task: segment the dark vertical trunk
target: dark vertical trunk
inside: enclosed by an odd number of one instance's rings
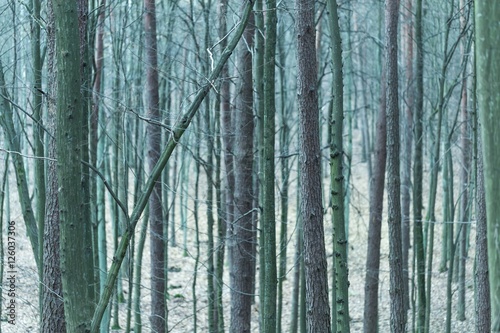
[[[476,61],[477,69],[477,96],[481,123],[482,145],[484,169],[484,181],[487,219],[488,257],[491,309],[491,332],[500,332],[500,253],[499,249],[500,229],[500,209],[499,200],[500,192],[499,171],[500,157],[498,150],[500,143],[500,119],[498,115],[500,111],[500,106],[498,102],[500,98],[500,78],[498,74],[500,70],[500,54],[497,49],[500,42],[500,27],[497,22],[500,14],[500,2],[490,3],[478,1],[475,4]]]
[[[234,221],[231,225],[231,235],[232,239],[231,246],[231,318],[230,333],[243,333],[250,332],[251,319],[252,288],[254,279],[253,264],[255,256],[252,252],[254,239],[252,221],[253,195],[253,129],[254,125],[253,116],[252,48],[254,31],[253,24],[253,18],[251,18],[239,45],[237,67],[240,77],[240,81],[236,103],[235,118],[234,165],[235,177],[234,210]]]
[[[166,327],[165,316],[165,303],[164,250],[165,242],[163,238],[163,229],[161,189],[161,183],[157,182],[154,187],[149,200],[150,236],[151,276],[151,312],[150,319],[152,332],[165,332]],[[155,0],[144,0],[145,9],[144,16],[146,63],[147,70],[146,87],[146,99],[147,117],[160,122],[157,58],[156,21]],[[161,134],[160,127],[154,124],[149,124],[146,129],[148,138],[147,149],[148,172],[150,173],[156,165],[158,161],[160,153]]]
[[[386,84],[381,84],[380,109],[378,115],[375,148],[374,170],[370,190],[370,210],[367,252],[366,267],[365,290],[364,317],[363,329],[365,333],[370,332],[378,332],[378,301],[379,279],[380,257],[381,228],[383,208],[383,204],[385,184],[386,157],[387,153],[386,140]],[[385,82],[385,66],[383,66],[382,77],[382,82]]]
[[[390,283],[390,301],[391,333],[404,332],[406,324],[406,310],[404,304],[404,288],[402,258],[401,227],[400,184],[400,170],[399,127],[398,86],[398,24],[399,0],[386,0],[386,32],[387,38],[386,42],[387,98],[387,173],[388,179],[387,183],[388,201],[389,247]]]
[[[41,332],[66,332],[66,327],[64,313],[64,305],[62,297],[62,288],[60,264],[59,215],[59,209],[57,191],[58,186],[57,177],[57,166],[55,161],[47,161],[47,192],[45,224],[43,243],[44,248],[43,273],[42,308]],[[49,159],[57,159],[55,139],[53,137],[56,131],[56,115],[55,94],[57,89],[56,82],[55,51],[54,19],[52,8],[52,2],[47,5],[48,15],[47,44],[48,51],[47,55],[48,59],[47,67],[49,75],[48,80],[48,94],[51,98],[47,99],[48,103],[47,107],[48,113],[47,129],[51,134],[48,139],[48,144],[47,155]]]
[[[275,209],[275,118],[276,111],[275,104],[275,74],[277,25],[276,0],[266,0],[265,29],[265,42],[263,76],[264,108],[263,131],[264,136],[263,141],[263,154],[262,159],[264,176],[262,203],[263,208],[262,217],[262,227],[264,239],[263,246],[260,253],[264,256],[264,267],[260,269],[265,274],[261,291],[261,296],[263,304],[262,323],[262,329],[267,332],[272,331],[276,329],[276,308],[277,286],[276,255],[276,232]]]
[[[414,138],[415,142],[414,170],[413,177],[413,217],[414,223],[413,228],[414,248],[416,259],[417,312],[417,333],[423,332],[425,324],[426,303],[425,286],[425,268],[424,245],[422,225],[423,195],[423,111],[423,49],[422,26],[422,16],[423,10],[422,4],[423,0],[417,0],[416,5],[415,32],[416,47],[415,88]]]
[[[319,136],[319,120],[317,82],[317,64],[311,59],[316,59],[315,37],[314,0],[297,0],[296,30],[298,42],[297,64],[298,62],[297,85],[299,116],[300,177],[301,189],[301,201],[300,214],[303,222],[304,242],[304,252],[307,319],[308,332],[323,333],[330,332],[331,328],[328,288],[327,265],[324,237],[322,199],[321,170],[321,158]]]
[[[82,74],[85,61],[81,56],[85,41],[84,34],[80,29],[85,30],[85,24],[79,25],[79,20],[86,16],[86,10],[85,3],[58,1],[54,0],[55,34],[57,53],[57,96],[56,139],[59,215],[60,221],[61,267],[65,314],[67,329],[72,332],[84,332],[90,329],[91,320],[95,305],[93,249],[90,235],[91,229],[88,211],[88,181],[83,172],[88,172],[82,166],[81,160],[86,158],[85,124],[87,113],[85,109],[86,103],[82,94]]]

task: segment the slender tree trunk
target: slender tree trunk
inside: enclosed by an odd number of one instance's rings
[[[326,254],[324,238],[321,175],[321,158],[319,136],[319,121],[317,79],[317,63],[311,59],[316,59],[315,36],[315,17],[314,0],[297,0],[296,32],[298,40],[297,59],[298,66],[297,81],[298,106],[299,110],[299,132],[301,197],[300,214],[303,222],[304,240],[305,283],[306,287],[306,316],[308,332],[327,333],[331,330]]]
[[[329,0],[328,3],[330,32],[331,36],[333,85],[332,88],[332,108],[330,111],[330,134],[331,138],[330,147],[330,187],[332,202],[333,240],[334,244],[333,250],[334,256],[334,285],[331,290],[335,289],[334,297],[332,297],[332,328],[337,332],[350,332],[350,327],[348,289],[349,285],[348,276],[347,248],[348,246],[344,217],[344,187],[343,164],[343,126],[344,108],[343,103],[344,93],[343,88],[342,51],[341,47],[342,41],[341,39],[337,3],[336,0]]]
[[[402,143],[404,147],[401,160],[403,164],[401,171],[402,182],[401,187],[402,223],[403,268],[405,295],[405,305],[406,309],[410,309],[409,302],[409,285],[410,281],[409,276],[409,263],[410,233],[410,205],[411,201],[410,192],[411,187],[412,149],[412,144],[413,138],[412,134],[413,120],[414,98],[413,79],[413,45],[414,41],[413,30],[413,19],[412,4],[413,0],[406,0],[406,23],[404,27],[405,33],[404,40],[406,44],[406,83],[407,87],[406,110],[404,113],[403,127],[404,133],[401,133],[403,138]]]
[[[387,153],[386,138],[387,133],[386,120],[386,84],[381,85],[380,107],[377,122],[374,171],[370,188],[370,213],[369,222],[366,267],[365,290],[364,316],[363,329],[365,333],[372,332],[378,332],[378,301],[379,279],[380,257],[381,228],[383,208],[386,162]],[[382,77],[382,82],[385,82],[385,66],[383,66]]]
[[[400,188],[399,137],[399,124],[398,89],[398,46],[397,37],[399,0],[386,0],[386,31],[387,35],[386,46],[387,96],[387,172],[388,180],[387,184],[388,200],[389,248],[390,283],[391,315],[391,333],[404,332],[406,324],[406,309],[404,305],[404,287],[402,259],[401,226]]]
[[[425,325],[426,302],[425,287],[425,265],[424,244],[422,224],[423,196],[423,123],[424,119],[423,114],[423,46],[422,26],[423,0],[416,0],[415,34],[416,47],[415,86],[415,100],[414,129],[415,148],[413,182],[413,224],[414,250],[416,258],[416,275],[417,297],[417,333],[423,333]]]
[[[264,175],[262,205],[263,210],[262,215],[262,228],[264,235],[264,246],[261,250],[261,255],[264,255],[264,267],[260,267],[265,273],[265,278],[261,287],[261,297],[263,296],[262,328],[264,332],[273,332],[276,328],[276,309],[277,287],[276,254],[276,232],[275,209],[275,162],[274,158],[275,152],[275,115],[276,111],[275,102],[275,72],[276,50],[277,20],[277,2],[274,0],[266,0],[265,31],[265,42],[263,76],[264,108],[263,131],[264,136],[263,141],[263,153],[262,160]]]
[[[161,183],[156,183],[149,201],[150,234],[151,276],[151,317],[150,315],[151,328],[153,332],[164,332],[166,327],[165,316],[165,298],[164,251],[165,241],[163,237],[163,221],[161,191]],[[160,121],[157,60],[156,17],[155,0],[144,0],[145,11],[144,16],[146,63],[147,69],[147,92],[146,96],[147,118]],[[154,124],[147,125],[148,149],[148,170],[150,174],[155,167],[159,159],[160,152],[161,134],[160,127]]]

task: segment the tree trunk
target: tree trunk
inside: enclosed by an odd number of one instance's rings
[[[237,68],[240,74],[240,82],[236,104],[235,117],[234,166],[235,176],[234,211],[234,221],[231,225],[231,235],[233,239],[231,243],[231,320],[230,333],[245,333],[250,332],[251,320],[252,287],[254,278],[253,263],[255,256],[252,252],[253,248],[253,232],[252,219],[253,197],[253,174],[252,170],[253,164],[253,98],[252,65],[252,53],[254,32],[253,20],[251,16],[249,24],[245,30],[242,41],[240,41]]]
[[[323,333],[328,333],[331,329],[328,289],[327,264],[324,237],[321,176],[321,157],[319,137],[319,114],[318,107],[317,74],[316,54],[315,41],[315,19],[314,0],[297,0],[296,32],[298,40],[297,61],[298,66],[297,81],[297,88],[299,115],[299,135],[301,200],[300,213],[303,223],[306,296],[306,316],[308,332]]]
[[[65,314],[67,330],[71,332],[87,332],[90,328],[90,324],[95,305],[93,253],[91,238],[91,224],[85,211],[88,207],[85,202],[86,192],[82,166],[84,137],[82,129],[86,114],[80,88],[82,83],[81,68],[82,63],[80,49],[82,42],[74,43],[80,39],[77,2],[54,0],[55,33],[57,62],[57,100],[56,139],[59,211],[60,223],[61,259],[61,267]]]
[[[332,297],[332,327],[335,332],[350,332],[348,290],[349,283],[348,278],[347,248],[348,246],[344,217],[344,187],[343,164],[343,121],[344,113],[343,100],[344,96],[343,85],[342,54],[340,29],[337,4],[336,0],[330,0],[328,3],[330,32],[331,36],[333,85],[332,86],[332,108],[330,111],[330,135],[331,139],[330,146],[330,186],[332,205],[333,236],[334,270],[334,285],[331,290],[335,289],[334,297]]]
[[[479,111],[482,127],[482,133],[484,172],[484,181],[486,198],[488,255],[491,307],[491,332],[500,333],[500,204],[498,206],[500,190],[500,170],[498,166],[500,162],[500,157],[498,150],[500,143],[500,119],[498,115],[500,111],[500,78],[498,74],[500,70],[500,27],[497,22],[500,14],[500,2],[489,3],[477,1],[475,7],[477,82],[477,94],[479,105]]]
[[[399,130],[398,83],[398,44],[397,40],[399,0],[386,0],[386,31],[387,35],[386,46],[387,96],[387,173],[388,179],[387,183],[388,201],[389,247],[390,285],[390,301],[391,299],[390,312],[391,322],[390,326],[393,333],[405,331],[406,321],[406,309],[404,305],[404,287],[402,257],[401,226],[400,185],[400,169]]]
[[[57,177],[57,165],[55,161],[49,160],[47,163],[47,192],[45,226],[43,242],[44,250],[43,271],[42,307],[41,332],[65,332],[66,328],[62,290],[60,259],[60,253],[59,210],[57,190],[58,186]],[[47,5],[48,15],[47,44],[48,50],[48,62],[47,69],[50,74],[48,78],[48,94],[51,98],[47,99],[47,108],[48,112],[47,123],[47,129],[51,134],[48,138],[48,144],[47,155],[48,159],[57,159],[56,144],[54,137],[56,132],[56,109],[55,100],[57,88],[56,81],[55,50],[54,19],[52,8],[52,2]]]
[[[365,333],[372,332],[378,332],[378,301],[379,279],[380,257],[381,228],[383,208],[386,163],[387,151],[386,142],[387,138],[386,117],[386,84],[381,84],[380,109],[378,115],[377,123],[374,171],[370,188],[370,211],[368,235],[367,256],[366,265],[364,316],[363,329]],[[382,75],[382,82],[385,82],[385,66],[383,66]]]
[[[277,287],[276,254],[276,232],[275,209],[275,162],[274,158],[275,152],[275,115],[276,111],[275,104],[275,77],[277,18],[276,8],[277,4],[275,0],[266,0],[265,31],[265,43],[263,77],[264,108],[263,131],[264,136],[263,141],[263,169],[264,175],[262,205],[263,210],[262,215],[262,227],[264,238],[264,246],[260,253],[264,256],[264,267],[261,268],[265,274],[265,278],[261,287],[261,297],[263,296],[262,330],[266,332],[270,332],[276,330],[276,309]]]
[[[415,79],[416,79],[415,94],[414,134],[415,148],[413,182],[413,226],[414,248],[416,259],[417,312],[417,332],[422,333],[425,326],[426,300],[425,289],[425,265],[424,244],[422,222],[423,200],[423,119],[423,55],[422,18],[423,8],[422,4],[423,0],[417,0],[416,5],[415,31],[416,49],[416,56]]]
[[[165,316],[165,300],[164,251],[165,241],[163,238],[163,221],[161,191],[161,183],[156,183],[149,201],[150,234],[151,278],[151,317],[150,315],[151,328],[153,332],[164,332],[166,327]],[[147,70],[147,77],[146,82],[147,88],[146,99],[147,117],[160,122],[157,58],[156,23],[156,17],[155,0],[145,0],[144,5],[145,9],[144,18],[146,62]],[[158,162],[160,153],[161,135],[160,127],[150,123],[147,127],[147,134],[148,142],[147,146],[148,154],[147,158],[148,164],[148,170],[150,174]]]

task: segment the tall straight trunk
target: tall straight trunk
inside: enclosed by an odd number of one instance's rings
[[[464,65],[462,77],[461,98],[461,115],[462,119],[461,134],[461,139],[462,167],[460,178],[461,185],[460,216],[459,221],[464,223],[470,220],[470,201],[469,197],[471,180],[473,180],[470,174],[471,155],[470,132],[470,120],[468,108],[467,77],[466,69],[468,65]],[[465,321],[465,316],[466,270],[467,244],[469,225],[463,225],[466,229],[461,232],[460,237],[460,249],[458,258],[459,266],[459,272],[458,276],[459,284],[457,308],[457,319],[461,321]],[[460,0],[459,4],[461,9],[460,22],[461,29],[464,30],[467,23],[467,18],[465,12],[467,9],[464,0]],[[468,58],[467,41],[464,39],[461,44],[461,56],[466,59]]]
[[[256,136],[258,155],[257,161],[258,169],[257,175],[258,189],[255,194],[258,200],[258,204],[260,216],[258,237],[259,255],[259,266],[260,266],[258,278],[259,279],[260,315],[259,322],[261,328],[263,324],[264,306],[264,301],[265,270],[261,268],[265,266],[263,251],[265,244],[265,233],[263,228],[264,224],[263,214],[264,202],[264,178],[265,170],[264,141],[264,121],[265,107],[264,84],[264,59],[265,45],[264,32],[265,34],[264,19],[263,0],[256,0],[255,11],[254,15],[256,28],[255,45],[255,72],[256,114]]]
[[[209,251],[211,251],[208,266],[208,278],[207,276],[209,302],[208,307],[209,319],[208,317],[209,332],[221,332],[224,326],[223,323],[222,302],[219,302],[223,283],[222,278],[224,254],[224,248],[226,235],[227,225],[233,222],[234,186],[234,182],[233,141],[233,128],[231,116],[230,85],[228,64],[223,67],[221,74],[220,92],[219,97],[220,102],[219,106],[220,130],[222,138],[222,153],[225,166],[225,193],[224,211],[217,219],[218,242],[215,244],[213,238],[213,227],[209,236]],[[227,45],[226,35],[227,33],[227,0],[220,0],[218,4],[219,36],[221,53]],[[215,274],[211,273],[212,269]]]
[[[165,298],[164,251],[165,241],[163,237],[163,221],[162,206],[161,183],[157,182],[149,199],[150,237],[151,275],[151,314],[150,316],[151,328],[153,332],[164,332],[166,327],[165,316]],[[160,122],[157,58],[156,21],[156,17],[155,0],[145,0],[144,5],[145,9],[144,16],[145,44],[147,73],[146,84],[147,88],[146,93],[146,99],[147,117]],[[148,155],[147,157],[149,174],[151,174],[159,159],[160,153],[161,135],[160,126],[149,123],[146,130],[148,140],[147,147]]]
[[[85,332],[90,329],[91,320],[95,305],[93,254],[90,232],[92,227],[86,212],[89,208],[86,202],[86,185],[81,162],[84,157],[84,136],[83,131],[86,113],[83,109],[85,105],[80,89],[82,81],[80,43],[74,42],[80,40],[79,27],[78,7],[76,2],[53,0],[54,9],[57,68],[57,114],[56,125],[57,129],[56,138],[57,164],[61,251],[61,267],[65,314],[67,330],[71,332]]]
[[[298,72],[297,77],[297,88],[299,115],[300,182],[301,195],[300,214],[303,222],[306,299],[306,316],[308,332],[326,333],[331,331],[326,252],[324,237],[321,174],[321,158],[319,134],[319,113],[318,106],[317,73],[316,55],[315,40],[315,0],[297,0],[296,30],[298,42],[297,53]]]
[[[410,233],[410,205],[411,171],[412,165],[411,161],[412,155],[412,144],[413,138],[412,134],[413,120],[414,97],[413,80],[413,45],[414,41],[413,32],[413,17],[412,6],[413,0],[406,0],[406,10],[404,30],[405,32],[404,41],[406,44],[406,84],[408,93],[406,99],[406,109],[402,116],[404,117],[403,124],[402,143],[404,147],[401,160],[403,164],[401,170],[401,198],[402,220],[402,237],[403,259],[404,288],[405,294],[405,305],[406,309],[410,309],[409,292],[409,263]]]
[[[477,81],[477,94],[482,130],[482,134],[484,173],[484,181],[486,198],[488,253],[491,308],[491,332],[500,333],[500,208],[498,197],[500,193],[499,171],[500,157],[497,150],[500,143],[500,119],[498,115],[500,111],[500,78],[498,74],[500,70],[500,27],[497,22],[500,14],[500,2],[489,3],[477,1],[475,7],[476,47]]]
[[[481,135],[476,106],[476,77],[473,75],[473,87],[472,91],[473,101],[473,110],[472,114],[474,118],[473,122],[474,126],[474,149],[476,165],[476,174],[475,172],[476,181],[476,245],[474,277],[475,285],[475,295],[476,329],[477,333],[490,333],[491,319],[490,307],[491,309],[488,264],[487,232],[486,203],[484,181],[484,171],[482,151]],[[474,62],[474,73],[476,73],[476,68]]]
[[[250,332],[251,319],[252,288],[254,279],[253,266],[253,261],[255,257],[253,253],[253,232],[252,219],[253,197],[253,174],[252,170],[253,164],[253,108],[252,53],[254,33],[252,16],[239,45],[237,67],[240,75],[240,79],[235,112],[235,136],[234,147],[235,151],[234,160],[235,182],[234,205],[234,221],[231,225],[231,235],[233,239],[231,243],[231,285],[231,318],[230,333],[243,333]]]
[[[386,113],[386,85],[381,84],[380,108],[378,114],[377,125],[374,167],[374,171],[370,188],[370,211],[368,235],[367,255],[366,264],[365,290],[364,313],[363,329],[365,333],[372,332],[378,332],[378,300],[379,280],[380,258],[381,229],[383,206],[387,150],[386,142],[387,138]],[[385,82],[385,66],[383,66],[381,82]]]
[[[423,56],[424,55],[422,29],[423,0],[416,0],[415,32],[416,49],[415,84],[415,99],[414,130],[415,150],[414,161],[413,184],[413,224],[414,250],[416,258],[417,313],[417,333],[423,333],[425,326],[426,301],[425,288],[425,266],[424,243],[422,223],[423,199],[423,119]]]
[[[344,215],[344,187],[343,164],[343,125],[344,111],[343,100],[344,96],[343,85],[343,70],[340,28],[339,21],[337,4],[336,0],[328,0],[330,35],[331,35],[333,84],[332,89],[332,107],[330,111],[330,135],[331,139],[330,146],[330,187],[332,202],[333,240],[334,266],[334,277],[332,289],[335,289],[334,297],[332,297],[332,328],[338,332],[350,332],[350,326],[348,292],[349,281],[348,280],[348,269],[347,254],[348,240],[346,234]]]
[[[33,147],[35,156],[40,157],[34,161],[35,167],[35,179],[36,219],[38,227],[38,239],[42,240],[44,231],[45,209],[46,194],[45,175],[44,144],[44,138],[42,114],[42,67],[40,35],[40,19],[41,5],[39,0],[32,0],[31,5],[32,14],[31,17],[31,51],[33,67],[33,75],[32,82],[33,86],[32,97],[34,127],[33,132]],[[38,244],[39,248],[35,254],[39,259],[38,274],[39,272],[39,297],[40,319],[42,318],[43,278],[43,241],[39,241]]]
[[[277,2],[274,0],[266,0],[265,31],[265,42],[263,76],[264,109],[263,128],[263,154],[262,159],[264,175],[262,205],[262,228],[264,235],[264,245],[260,252],[264,257],[264,267],[260,267],[265,273],[265,278],[261,287],[261,297],[263,296],[262,330],[266,332],[270,332],[276,330],[276,302],[277,292],[276,249],[275,196],[275,162],[274,158],[275,152],[275,83],[276,41],[277,29]]]
[[[47,42],[48,56],[47,69],[49,74],[47,82],[48,89],[47,108],[47,130],[52,134],[48,137],[47,156],[49,160],[47,163],[47,193],[45,223],[43,243],[44,249],[43,271],[42,307],[41,332],[65,332],[66,328],[62,290],[60,259],[59,205],[57,191],[58,187],[57,176],[57,163],[54,161],[57,157],[55,137],[56,129],[56,109],[55,100],[57,88],[56,76],[57,70],[55,66],[55,42],[54,19],[52,7],[52,2],[47,5],[48,17]]]
[[[290,162],[287,156],[290,145],[290,127],[288,118],[290,114],[287,102],[288,95],[287,94],[286,84],[287,77],[285,68],[281,67],[279,71],[280,77],[280,92],[281,128],[279,137],[280,153],[282,157],[280,162],[281,166],[281,184],[280,195],[281,209],[280,220],[281,228],[280,232],[279,251],[278,291],[277,300],[277,318],[276,333],[282,333],[282,317],[284,300],[283,299],[283,283],[286,278],[287,268],[288,223],[288,210],[289,196]],[[284,45],[284,38],[279,38],[278,47],[280,63],[284,64],[286,61],[286,53]],[[285,27],[281,24],[280,35],[283,37],[285,36]]]
[[[390,300],[391,332],[404,332],[406,324],[406,309],[404,305],[404,287],[402,259],[401,224],[400,185],[400,169],[399,130],[398,83],[398,44],[397,40],[399,0],[386,0],[386,28],[387,38],[386,42],[387,98],[387,173],[388,179],[387,183],[388,201],[389,247],[390,285]]]

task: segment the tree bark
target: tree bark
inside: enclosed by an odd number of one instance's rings
[[[233,239],[231,243],[231,318],[230,333],[250,333],[251,321],[252,289],[254,280],[253,263],[255,257],[253,243],[254,242],[252,220],[253,196],[253,129],[254,125],[253,116],[252,48],[254,35],[253,20],[252,16],[239,45],[237,66],[240,76],[240,81],[236,103],[235,118],[234,165],[235,190],[234,197],[234,220],[231,224],[231,235]]]
[[[166,327],[165,314],[165,296],[164,253],[165,241],[163,237],[163,221],[161,191],[161,183],[157,182],[149,199],[150,237],[151,275],[151,312],[150,316],[151,328],[153,332],[165,332]],[[147,88],[146,97],[147,117],[160,122],[157,58],[156,21],[156,17],[155,0],[144,0],[145,11],[144,16],[145,44],[147,73],[146,84]],[[149,174],[151,174],[157,163],[160,155],[161,133],[161,127],[150,123],[146,129],[148,141],[147,146],[148,153],[147,157]]]
[[[477,94],[479,105],[479,111],[482,127],[482,134],[484,173],[484,180],[486,199],[489,274],[491,305],[491,332],[500,333],[500,207],[499,203],[500,185],[500,170],[498,166],[500,162],[500,156],[498,149],[500,142],[500,119],[498,115],[500,111],[500,63],[500,27],[497,22],[500,14],[500,2],[487,3],[483,1],[476,1],[475,7],[476,47],[477,81]]]
[[[298,43],[297,56],[298,71],[297,76],[297,88],[299,115],[300,180],[301,184],[301,203],[300,212],[303,223],[306,296],[306,316],[308,332],[323,333],[330,332],[331,328],[328,289],[327,264],[324,237],[321,176],[321,157],[319,137],[319,121],[317,79],[316,53],[315,42],[315,11],[314,0],[297,0],[296,30]]]
[[[86,199],[86,184],[82,166],[84,138],[83,130],[86,112],[82,109],[85,104],[81,93],[82,75],[81,69],[82,63],[80,48],[83,41],[80,40],[79,29],[78,7],[76,2],[69,1],[53,0],[55,23],[56,54],[57,62],[57,100],[56,139],[59,211],[60,223],[61,258],[61,267],[65,314],[67,330],[71,332],[85,332],[89,330],[95,306],[93,252],[91,238],[86,237],[91,233],[91,224],[88,218]]]
[[[399,130],[398,83],[398,40],[397,42],[399,4],[399,0],[386,0],[386,49],[387,91],[387,173],[388,179],[387,183],[388,201],[389,247],[390,285],[390,313],[391,321],[390,326],[393,333],[405,331],[406,321],[406,310],[404,304],[404,288],[402,258],[401,223],[400,188],[400,167]]]

